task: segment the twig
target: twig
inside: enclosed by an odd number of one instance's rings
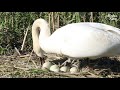
[[[25,43],[26,38],[29,28],[30,27],[28,27],[24,37],[21,49],[22,51]]]
[[[20,69],[25,71],[30,69],[26,68],[18,67],[14,65],[14,68]]]
[[[28,62],[28,64],[31,59],[31,55],[32,57],[33,49],[29,56]]]
[[[90,22],[93,22],[93,12],[90,12],[91,16],[90,17]]]
[[[21,55],[18,49],[15,47],[16,52],[20,55],[19,56]]]
[[[58,12],[58,16],[57,20],[58,24],[58,29],[59,27],[59,14]]]
[[[27,54],[25,55],[18,56],[21,58],[28,57],[31,55]]]
[[[93,76],[94,77],[100,77],[90,72],[86,72],[89,74]]]
[[[31,55],[27,54],[26,55],[22,55],[18,56],[21,58],[28,57]],[[12,56],[6,56],[4,57],[11,58],[13,57],[13,58],[17,56],[13,55],[10,55]]]
[[[51,14],[49,12],[49,27],[51,27],[51,24],[50,19],[51,21],[50,16]]]
[[[83,19],[84,22],[86,22],[86,14],[84,14]]]
[[[28,61],[27,65],[28,64],[30,60],[31,60],[33,64],[34,64],[37,69],[38,67],[35,62],[31,59],[33,51],[32,49],[32,53],[31,51]]]
[[[54,25],[55,27],[54,22],[54,12],[52,12],[52,18],[53,28],[53,32],[55,28]]]

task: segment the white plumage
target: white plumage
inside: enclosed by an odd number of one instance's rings
[[[35,20],[32,27],[32,31],[33,47],[34,51],[38,56],[43,57],[43,54],[46,53],[54,53],[64,55],[69,57],[78,58],[87,58],[85,57],[91,58],[95,58],[108,56],[112,56],[119,55],[120,53],[120,29],[117,28],[112,26],[100,23],[87,22],[75,23],[69,24],[62,27],[58,29],[51,35],[50,33],[50,29],[48,24],[44,19],[40,18],[40,19]]]

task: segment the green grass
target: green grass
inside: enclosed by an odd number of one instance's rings
[[[70,74],[70,72],[64,73],[61,72],[57,73],[52,72],[48,70],[42,70],[39,64],[40,64],[40,62],[37,58],[37,57],[32,56],[32,57],[30,61],[29,61],[29,57],[23,56],[25,57],[13,56],[1,56],[0,59],[0,78],[115,78],[120,77],[120,61],[119,63],[120,57],[106,58],[101,58],[94,60],[90,60],[86,59],[82,60],[81,58],[81,65],[82,67],[80,68],[80,72],[79,72],[76,74]],[[38,68],[37,69],[34,63],[33,65],[33,62],[31,60],[33,60],[36,64]]]

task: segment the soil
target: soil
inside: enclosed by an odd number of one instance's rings
[[[17,55],[5,56],[0,56],[0,78],[116,78],[120,77],[120,57],[112,57],[106,58],[106,57],[93,60],[87,59],[80,59],[80,70],[79,72],[75,74],[67,73],[59,72],[61,73],[55,73],[48,70],[44,71],[41,68],[41,64],[39,59],[40,58],[34,55],[30,56],[29,54],[26,55]],[[55,63],[59,63],[61,61],[65,61],[65,59],[58,57],[60,56],[53,57],[49,57],[52,55],[49,55],[47,59],[46,57],[46,61],[49,60],[53,61]]]

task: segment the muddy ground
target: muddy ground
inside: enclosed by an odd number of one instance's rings
[[[80,72],[75,74],[65,73],[59,72],[61,73],[56,73],[49,71],[45,71],[41,70],[41,66],[40,61],[38,57],[34,55],[31,56],[27,54],[28,55],[18,55],[4,56],[0,56],[0,78],[115,78],[120,77],[120,57],[101,58],[95,60],[83,59],[80,60]],[[54,62],[60,61],[59,57],[51,57],[50,58],[46,58],[47,60],[56,61]]]

